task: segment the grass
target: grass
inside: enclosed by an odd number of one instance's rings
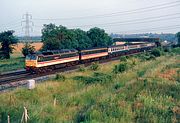
[[[3,72],[1,73],[5,72],[10,71],[21,69],[23,69],[25,66],[24,62],[25,64],[25,62],[23,57],[15,56],[14,56],[10,59],[8,59],[0,60],[0,73]]]
[[[128,65],[128,69],[123,72],[113,73],[114,65],[120,65],[119,61],[99,65],[98,69],[95,72],[93,69],[89,68],[66,74],[63,73],[56,76],[56,78],[41,84],[38,84],[36,89],[30,91],[24,88],[17,89],[11,92],[0,94],[0,121],[9,114],[11,118],[11,122],[20,122],[22,114],[23,108],[25,106],[27,107],[30,119],[29,118],[29,123],[43,122],[44,123],[48,122],[52,123],[67,122],[84,122],[88,123],[91,122],[95,123],[100,122],[114,123],[135,122],[156,122],[160,123],[179,122],[180,112],[180,84],[177,78],[179,73],[179,62],[180,57],[178,55],[170,56],[168,55],[159,57],[154,60],[143,61],[137,57],[133,57],[129,58],[125,61]],[[56,97],[57,103],[55,107],[53,102]],[[168,71],[173,71],[172,74]]]

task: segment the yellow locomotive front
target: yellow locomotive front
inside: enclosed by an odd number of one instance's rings
[[[34,71],[34,70],[37,66],[37,56],[35,55],[27,55],[25,61],[26,71],[30,72],[33,71]]]

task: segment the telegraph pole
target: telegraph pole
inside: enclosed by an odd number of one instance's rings
[[[30,14],[28,14],[28,12],[22,16],[22,19],[26,19],[22,21],[21,24],[21,26],[24,22],[25,24],[25,26],[21,29],[24,30],[25,28],[25,40],[28,41],[30,40],[30,30],[32,33],[33,29],[32,26],[34,25],[32,21],[31,22],[32,18],[32,15]]]

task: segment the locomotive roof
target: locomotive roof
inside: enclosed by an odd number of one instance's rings
[[[36,55],[50,55],[61,54],[68,53],[79,52],[77,50],[73,49],[63,49],[61,50],[50,50],[41,52],[37,52]]]

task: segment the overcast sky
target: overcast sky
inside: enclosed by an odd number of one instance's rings
[[[55,23],[57,25],[61,25],[66,26],[69,28],[80,28],[84,30],[88,30],[88,29],[96,26],[105,29],[107,33],[118,33],[122,34],[133,33],[142,33],[151,32],[162,33],[160,32],[169,33],[175,33],[180,30],[180,0],[0,0],[0,17],[1,15],[0,24],[0,32],[8,29],[12,29],[16,31],[16,35],[24,35],[24,29],[22,32],[22,28],[25,24],[24,22],[21,27],[22,15],[27,12],[32,15],[32,20],[34,24],[33,28],[33,32],[31,32],[31,35],[40,35],[43,24]]]

